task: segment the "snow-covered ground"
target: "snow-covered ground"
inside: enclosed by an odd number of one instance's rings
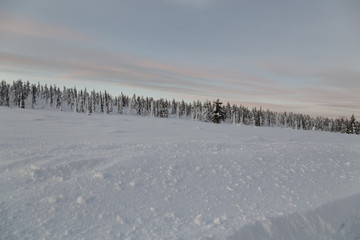
[[[97,114],[90,116],[83,114],[56,111],[13,109],[0,107],[0,239],[360,239],[360,137],[353,135],[274,128],[258,128],[225,124],[218,125],[182,119],[155,119],[144,117]]]

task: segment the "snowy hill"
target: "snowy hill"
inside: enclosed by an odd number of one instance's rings
[[[247,126],[221,125],[178,119],[157,119],[146,117],[98,114],[92,115],[44,110],[12,109],[0,106],[0,239],[356,239],[360,237],[360,139],[358,135],[352,135],[278,128],[256,128]]]

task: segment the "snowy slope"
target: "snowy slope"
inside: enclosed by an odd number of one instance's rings
[[[237,239],[244,235],[249,239],[276,239],[270,231],[293,235],[293,239],[302,239],[303,235],[299,234],[296,222],[301,222],[301,229],[311,229],[312,236],[336,236],[352,234],[360,238],[360,233],[355,231],[360,214],[359,198],[360,190],[360,136],[275,128],[257,128],[246,126],[218,125],[179,119],[155,119],[143,117],[112,115],[90,115],[40,110],[11,109],[0,107],[0,239]],[[350,205],[354,216],[349,216],[341,207]],[[324,209],[337,209],[345,214],[328,214]],[[324,231],[329,224],[339,231]],[[288,227],[278,223],[293,221]],[[315,222],[322,218],[324,226]],[[339,223],[332,221],[337,215]],[[295,220],[300,216],[304,221]]]

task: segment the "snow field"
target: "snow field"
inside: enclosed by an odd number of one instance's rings
[[[325,205],[360,193],[360,142],[358,136],[330,133],[271,128],[255,128],[247,126],[219,125],[197,122],[181,119],[153,119],[149,117],[93,115],[34,110],[0,108],[0,239],[225,239],[244,233],[243,227],[258,231],[252,224],[257,221],[264,223],[296,214],[310,212]]]

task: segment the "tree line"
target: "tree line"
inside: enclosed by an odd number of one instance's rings
[[[72,88],[63,87],[61,89],[55,85],[43,85],[39,83],[33,84],[28,81],[24,82],[20,80],[16,81],[10,84],[3,80],[0,85],[0,106],[24,108],[56,108],[62,111],[70,111],[91,114],[95,113],[114,114],[122,114],[146,116],[165,118],[171,117],[182,118],[187,118],[199,121],[220,123],[222,121],[234,124],[241,124],[254,126],[281,127],[305,130],[314,130],[354,134],[359,134],[360,130],[360,122],[355,119],[354,114],[349,118],[342,117],[335,119],[331,119],[324,117],[312,117],[309,115],[290,112],[276,112],[259,108],[250,108],[240,105],[230,105],[230,103],[223,105],[219,100],[215,102],[205,101],[206,102],[195,101],[188,103],[183,100],[180,101],[163,99],[154,99],[151,97],[142,97],[134,95],[130,97],[122,93],[117,96],[113,96],[106,92],[85,89],[77,90],[76,87]]]

